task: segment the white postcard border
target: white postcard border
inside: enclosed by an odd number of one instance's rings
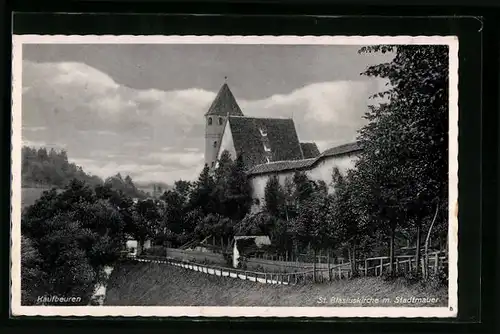
[[[13,35],[12,69],[12,152],[11,231],[11,313],[15,316],[67,316],[177,317],[345,317],[361,317],[386,318],[405,317],[446,318],[457,316],[458,308],[458,218],[457,214],[458,196],[458,38],[454,36],[161,36],[67,35]],[[378,45],[382,44],[407,45],[448,45],[449,49],[449,256],[449,271],[448,307],[225,307],[189,306],[169,307],[149,306],[145,307],[131,306],[21,306],[21,272],[20,268],[21,238],[21,152],[22,140],[21,135],[22,123],[22,44],[109,44],[249,44],[302,45]]]

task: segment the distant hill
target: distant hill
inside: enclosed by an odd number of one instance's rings
[[[38,149],[25,146],[22,150],[22,187],[27,188],[36,188],[55,187],[60,188],[64,187],[73,179],[83,181],[91,185],[103,184],[103,180],[97,176],[86,173],[81,167],[68,161],[68,157],[66,151],[62,150],[59,152],[53,149],[49,151],[45,148]]]
[[[64,188],[71,180],[76,179],[87,183],[92,186],[101,185],[105,183],[110,185],[113,189],[122,191],[126,194],[134,198],[147,198],[146,192],[142,191],[135,186],[130,176],[122,177],[120,173],[113,176],[109,177],[104,181],[97,176],[85,172],[82,167],[70,162],[69,162],[66,150],[57,151],[53,149],[49,151],[45,148],[38,149],[25,146],[22,150],[22,171],[23,205],[30,205],[39,197],[43,191],[52,188]]]

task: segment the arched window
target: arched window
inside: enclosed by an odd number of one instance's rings
[[[223,125],[223,118],[221,117],[218,118],[218,123],[219,125]]]
[[[208,119],[208,125],[212,125],[212,119],[210,116]]]
[[[217,141],[214,141],[213,146],[214,148],[217,147]]]

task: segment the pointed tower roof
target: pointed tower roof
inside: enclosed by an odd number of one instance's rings
[[[204,116],[211,115],[219,115],[224,116],[228,115],[233,116],[244,116],[240,108],[237,103],[235,98],[228,86],[227,83],[224,83],[210,107],[208,111]]]

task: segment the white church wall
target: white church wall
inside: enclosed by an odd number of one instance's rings
[[[347,155],[327,157],[316,164],[312,169],[305,171],[306,175],[312,180],[317,181],[321,180],[325,182],[330,189],[333,190],[331,187],[333,171],[333,167],[337,167],[342,174],[346,173],[348,169],[353,169],[358,156],[354,154]],[[265,203],[264,198],[265,188],[269,178],[276,174],[269,173],[267,174],[263,174],[252,176],[250,180],[253,192],[253,197],[259,200],[259,204],[252,206],[252,212],[258,212]],[[282,172],[278,172],[278,179],[281,185],[284,186],[286,178],[292,178],[294,173],[293,171],[284,171]]]
[[[221,158],[222,153],[226,150],[230,153],[233,160],[236,159],[236,152],[232,135],[229,122],[226,122],[226,124],[223,135],[221,141],[219,151],[217,156],[217,160]]]
[[[322,180],[329,186],[331,185],[334,167],[338,168],[341,174],[345,174],[348,169],[354,168],[357,156],[353,155],[344,155],[340,156],[328,157],[322,160],[312,169],[306,172],[306,173],[311,180],[317,181]]]

